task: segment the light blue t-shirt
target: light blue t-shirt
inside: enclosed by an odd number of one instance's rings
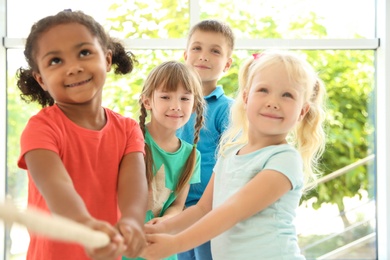
[[[237,155],[237,153],[244,145],[235,146],[226,151],[226,155],[219,158],[214,168],[215,176],[214,182],[213,209],[222,204],[264,169],[268,169],[275,170],[285,175],[290,181],[292,185],[292,189],[267,208],[257,213],[249,218],[238,223],[232,228],[211,240],[211,249],[214,260],[258,259],[277,260],[299,260],[306,258],[300,254],[295,226],[293,223],[302,193],[303,183],[303,163],[300,155],[296,149],[292,146],[287,144],[270,146],[245,155]]]
[[[190,190],[186,202],[186,206],[188,207],[196,204],[201,197],[208,183],[213,171],[213,168],[216,162],[216,152],[221,136],[228,126],[230,109],[233,102],[233,99],[225,95],[222,86],[217,86],[215,90],[208,95],[204,97],[206,104],[206,109],[204,113],[205,121],[205,125],[200,131],[200,139],[197,145],[197,149],[201,152],[201,183],[191,184]],[[190,143],[193,143],[194,135],[194,127],[196,118],[194,112],[191,116],[189,121],[181,128],[177,132],[178,137]]]

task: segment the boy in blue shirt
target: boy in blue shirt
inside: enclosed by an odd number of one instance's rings
[[[197,147],[201,154],[201,182],[196,184],[191,184],[190,190],[186,202],[186,207],[196,204],[201,197],[210,179],[216,160],[216,153],[220,138],[222,134],[228,126],[230,107],[233,100],[225,95],[222,86],[216,84],[222,75],[229,69],[232,63],[232,54],[234,47],[235,37],[230,27],[225,23],[215,20],[203,20],[192,27],[189,33],[187,45],[184,54],[185,62],[195,68],[198,72],[202,81],[203,94],[206,102],[205,119],[205,125],[200,132],[200,140]],[[207,243],[186,252],[178,254],[178,260],[188,260],[192,259],[205,260],[211,259],[210,242]],[[177,136],[186,141],[192,141],[194,134],[195,115],[193,114],[187,124],[177,131]]]

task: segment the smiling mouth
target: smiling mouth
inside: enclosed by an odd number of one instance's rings
[[[176,119],[178,118],[182,118],[182,116],[180,115],[165,115],[168,117]]]
[[[271,114],[261,114],[262,116],[267,118],[274,119],[282,119],[282,117]]]
[[[89,79],[87,80],[71,84],[65,85],[67,87],[76,87],[82,85],[91,81],[91,79]]]
[[[210,68],[206,66],[196,65],[195,68],[202,69],[210,69]]]

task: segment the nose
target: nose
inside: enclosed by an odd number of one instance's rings
[[[172,100],[171,104],[170,105],[170,110],[175,111],[179,111],[181,110],[180,103],[178,101]]]
[[[74,62],[72,63],[68,66],[67,75],[72,75],[82,72],[84,70],[80,64],[79,62]]]
[[[274,99],[270,99],[269,101],[268,99],[268,102],[266,106],[269,108],[274,109],[279,109],[279,105],[278,104]]]
[[[280,108],[276,105],[273,105],[269,104],[266,106],[273,109],[277,109]]]
[[[202,61],[209,61],[209,59],[210,58],[206,57],[207,56],[203,54],[201,55],[200,55],[199,59]]]

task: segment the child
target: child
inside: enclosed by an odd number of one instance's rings
[[[43,109],[30,119],[21,137],[21,153],[17,166],[28,170],[29,178],[28,205],[66,217],[108,234],[112,242],[105,247],[96,249],[84,248],[75,244],[54,241],[32,234],[27,254],[27,259],[114,259],[122,255],[137,256],[146,244],[143,227],[147,203],[147,182],[145,177],[144,150],[144,138],[136,121],[122,116],[102,106],[102,93],[107,73],[112,65],[116,65],[115,73],[125,74],[132,71],[135,60],[131,53],[127,55],[123,46],[108,36],[101,25],[84,13],[67,10],[42,19],[33,25],[26,42],[25,55],[29,68],[18,70],[18,84],[23,100],[39,102]],[[122,215],[119,220],[118,207]]]
[[[186,201],[186,208],[194,205],[199,201],[210,179],[216,160],[216,150],[222,134],[227,129],[230,107],[234,99],[225,96],[222,86],[216,84],[223,73],[229,70],[232,63],[231,55],[234,48],[234,35],[230,27],[226,24],[216,20],[204,20],[193,26],[189,33],[187,46],[184,54],[185,62],[196,69],[202,80],[203,94],[207,104],[205,118],[205,126],[200,132],[200,141],[198,144],[198,148],[201,153],[201,183],[191,184],[188,197]],[[193,260],[191,259],[206,260],[211,259],[210,242],[206,243],[196,248],[184,253],[178,255],[180,260]],[[179,137],[189,142],[193,139],[194,135],[193,125],[196,117],[192,116],[189,122],[182,128],[177,133]]]
[[[227,259],[306,259],[300,253],[294,223],[295,213],[304,187],[312,184],[315,176],[317,160],[323,151],[325,139],[322,125],[325,116],[323,106],[324,89],[312,67],[304,60],[288,52],[280,52],[274,51],[252,57],[242,66],[239,77],[240,83],[240,91],[232,110],[231,125],[222,138],[218,160],[214,169],[214,173],[200,201],[193,207],[186,209],[183,213],[156,226],[146,226],[146,233],[167,232],[172,234],[147,234],[148,245],[143,253],[148,259],[153,259],[191,248],[211,239],[212,255],[214,260]]]
[[[141,128],[145,138],[145,144],[147,177],[149,185],[149,197],[148,210],[145,222],[156,224],[178,214],[183,210],[190,183],[200,182],[200,154],[196,148],[199,138],[199,132],[203,124],[203,111],[204,103],[199,75],[190,67],[177,61],[169,61],[163,63],[152,70],[145,82],[140,99],[141,111],[139,119]],[[194,110],[196,115],[196,123],[193,127],[195,134],[192,145],[176,137],[176,130],[184,125],[189,119]],[[148,109],[150,113],[150,122],[145,125]],[[168,259],[177,259],[175,254]]]

